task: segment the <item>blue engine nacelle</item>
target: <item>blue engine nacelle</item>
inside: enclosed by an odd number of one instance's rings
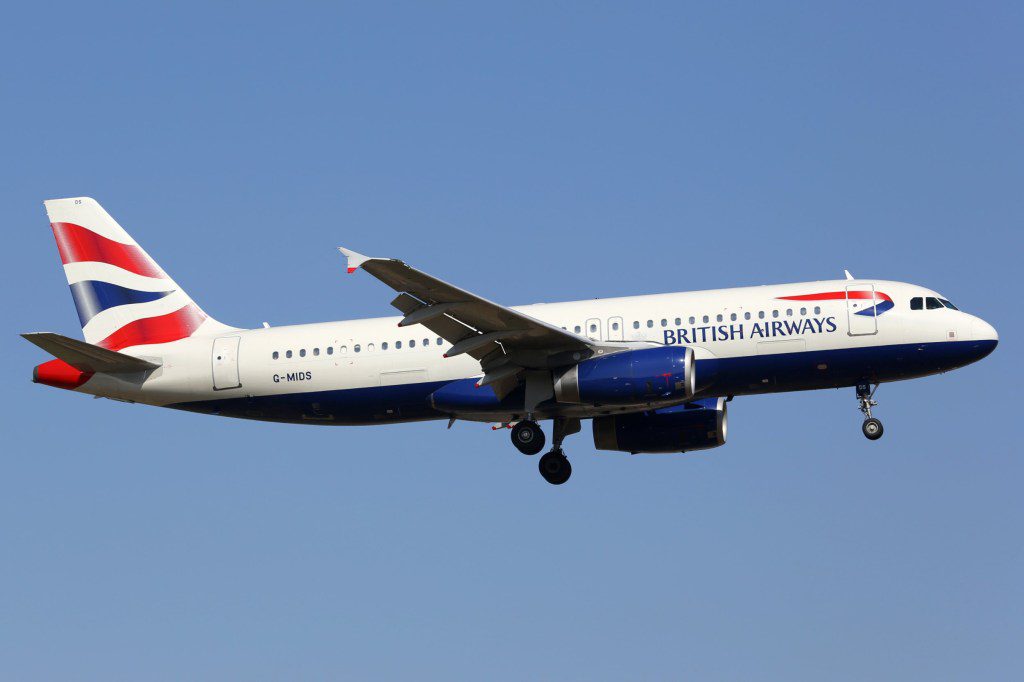
[[[556,377],[554,385],[555,398],[558,402],[591,405],[640,405],[656,402],[688,399],[694,395],[696,388],[695,363],[692,349],[678,346],[665,347],[626,351],[583,361]]]
[[[710,398],[652,411],[594,418],[593,423],[594,444],[597,449],[629,452],[633,454],[644,453],[672,453],[713,448],[725,444],[727,434],[727,410],[725,398]]]

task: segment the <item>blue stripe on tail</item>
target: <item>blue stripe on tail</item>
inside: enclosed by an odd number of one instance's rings
[[[82,281],[70,285],[71,291],[81,323],[83,327],[96,315],[107,309],[123,305],[148,302],[160,299],[174,292],[173,291],[153,292],[135,290],[110,283],[101,281]]]

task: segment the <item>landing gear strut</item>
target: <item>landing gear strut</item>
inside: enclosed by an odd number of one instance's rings
[[[882,423],[879,419],[872,417],[871,408],[879,404],[873,399],[874,393],[877,391],[879,384],[876,384],[873,390],[870,384],[861,384],[856,386],[856,393],[859,404],[860,411],[865,415],[865,419],[862,425],[862,431],[866,438],[870,440],[876,440],[882,437],[884,430]]]
[[[511,439],[516,448],[522,453],[528,455],[536,455],[544,448],[545,442],[545,436],[538,423],[532,420],[519,421],[512,429],[511,434]]]
[[[561,417],[556,417],[553,421],[553,449],[541,457],[538,468],[543,478],[552,485],[560,485],[564,483],[570,478],[572,471],[571,465],[564,453],[561,446],[566,436],[579,432],[581,428],[580,420]]]

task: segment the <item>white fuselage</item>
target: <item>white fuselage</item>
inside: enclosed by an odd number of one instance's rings
[[[907,302],[914,297],[940,297],[934,292],[906,283],[874,280],[838,280],[518,306],[515,310],[607,345],[636,343],[679,345],[692,348],[698,366],[720,374],[720,379],[704,389],[707,396],[809,389],[922,376],[972,362],[988,353],[971,343],[996,340],[995,329],[977,317],[950,308],[911,310]],[[431,387],[481,375],[480,363],[467,355],[444,358],[449,345],[421,325],[398,328],[399,316],[224,332],[215,336],[197,336],[155,346],[138,346],[122,351],[162,365],[141,382],[99,374],[77,390],[112,398],[257,419],[338,423],[355,423],[444,417],[429,410],[388,408],[386,395],[402,393],[402,400],[423,401],[415,386]],[[893,308],[863,315],[878,299],[786,300],[826,292],[846,292],[850,287],[884,294],[898,303]],[[374,409],[362,410],[360,400],[378,401],[378,395],[386,397]],[[289,402],[292,411],[278,412],[270,407],[277,401]],[[342,394],[352,398],[336,403],[333,398]],[[495,415],[495,420],[516,415]]]

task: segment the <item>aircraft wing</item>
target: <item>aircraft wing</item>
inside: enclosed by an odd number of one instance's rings
[[[517,383],[516,376],[521,369],[551,367],[563,353],[567,358],[576,353],[588,351],[591,347],[590,340],[512,309],[485,299],[416,269],[400,260],[369,257],[338,247],[348,260],[348,272],[353,273],[360,267],[400,294],[391,303],[406,316],[398,326],[421,324],[454,345],[446,353],[447,357],[466,353],[479,360],[486,374],[479,385],[501,382],[502,386],[495,386],[496,394]]]

